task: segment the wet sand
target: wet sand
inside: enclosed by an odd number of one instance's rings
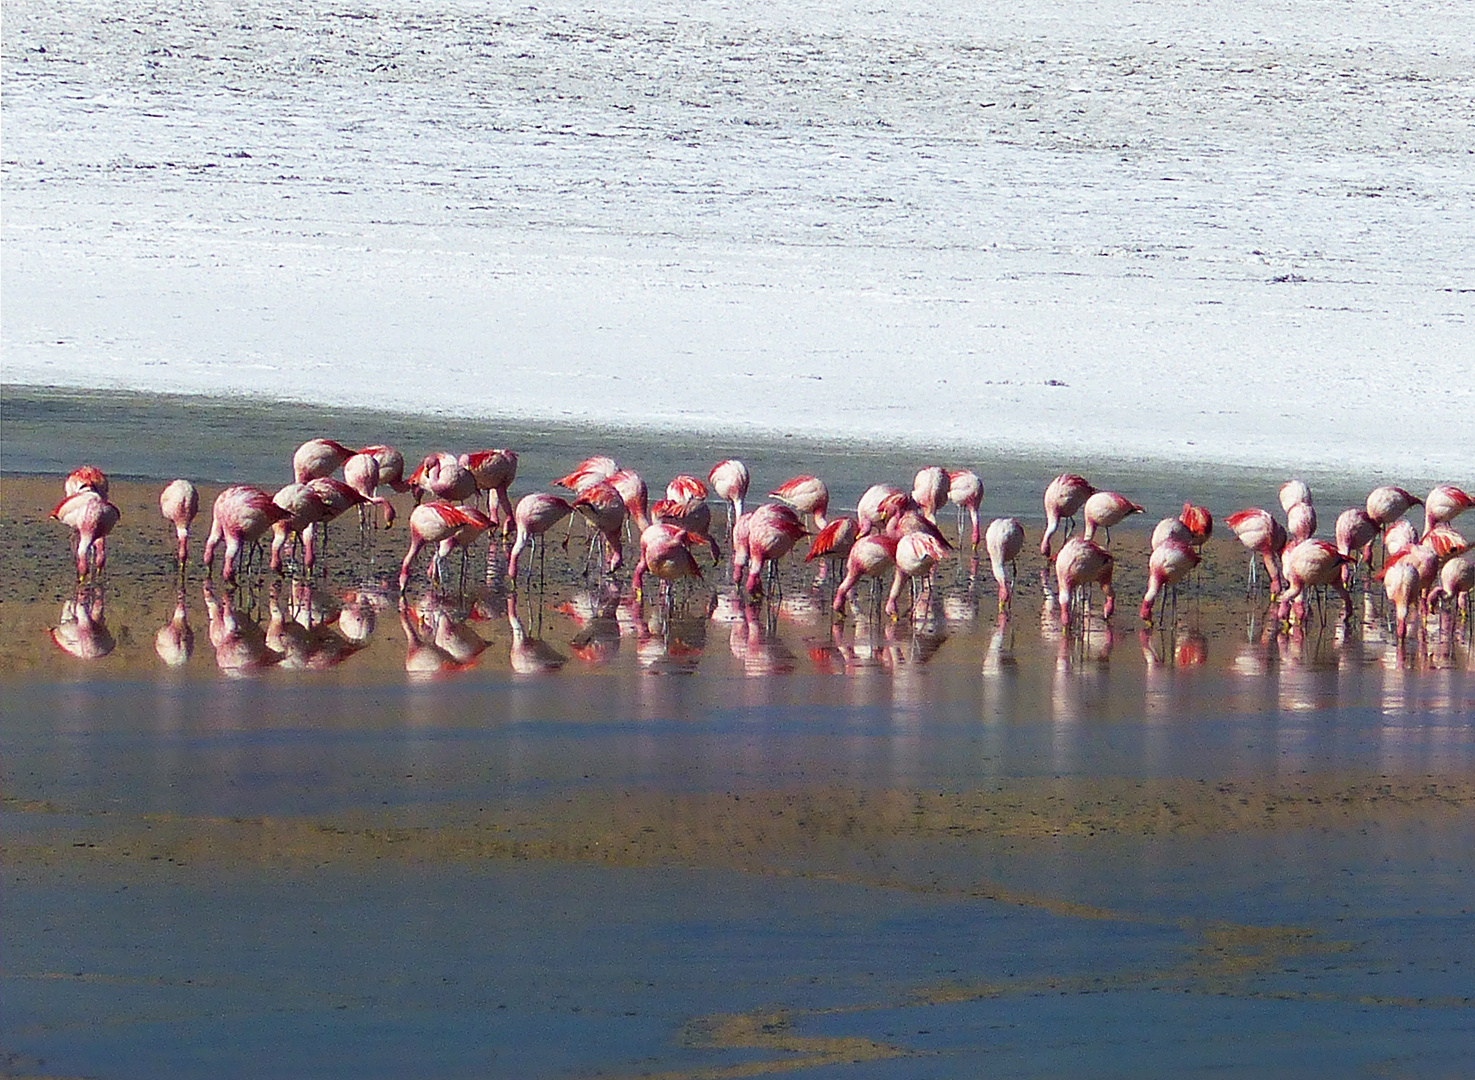
[[[650,604],[598,606],[561,549],[550,552],[543,590],[489,588],[479,565],[436,600],[417,570],[404,613],[382,585],[397,569],[406,534],[337,527],[313,590],[258,574],[232,593],[188,568],[182,602],[153,482],[116,484],[124,522],[111,542],[98,622],[78,624],[64,529],[46,519],[60,482],[6,476],[0,500],[6,922],[0,1071],[35,1076],[750,1076],[842,1065],[856,1076],[1467,1075],[1475,1065],[1470,907],[1475,903],[1475,677],[1464,631],[1396,648],[1375,602],[1343,634],[1334,620],[1282,635],[1244,590],[1245,557],[1218,539],[1169,626],[1138,629],[1145,533],[1118,529],[1120,609],[1112,625],[1065,637],[1043,612],[1038,555],[1024,560],[1013,618],[999,624],[991,581],[948,563],[929,608],[913,619],[831,621],[798,566],[787,572],[783,603],[752,610],[696,592],[664,620]],[[989,491],[1038,484],[1019,467]],[[520,491],[546,477],[524,465]],[[1180,478],[1155,478],[1161,501]]]

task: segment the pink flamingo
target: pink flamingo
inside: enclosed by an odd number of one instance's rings
[[[678,526],[656,522],[642,531],[640,539],[641,555],[632,574],[632,586],[639,597],[644,574],[650,572],[663,582],[662,591],[669,599],[671,586],[675,581],[685,577],[702,579],[701,571],[687,545],[697,540]]]
[[[929,575],[938,562],[946,556],[948,549],[935,537],[924,532],[910,532],[899,538],[893,557],[895,566],[893,581],[884,609],[886,614],[894,618],[898,615],[898,598],[905,583]]]
[[[1306,589],[1319,586],[1330,586],[1340,594],[1344,602],[1344,621],[1350,619],[1352,610],[1350,593],[1342,580],[1342,568],[1348,561],[1333,544],[1323,540],[1307,539],[1287,548],[1282,559],[1287,585],[1280,598],[1279,616],[1283,621],[1289,615],[1294,601],[1298,620],[1304,621],[1304,594]]]
[[[594,456],[584,460],[567,475],[553,481],[553,486],[559,486],[575,492],[581,491],[590,484],[610,479],[620,470],[619,463],[612,458],[604,456]]]
[[[1129,516],[1145,512],[1144,508],[1116,492],[1103,492],[1098,491],[1090,495],[1083,504],[1083,511],[1085,522],[1084,539],[1093,540],[1097,529],[1105,529],[1109,538],[1109,530]]]
[[[728,530],[730,534],[734,521],[744,513],[744,503],[750,483],[749,471],[744,463],[737,459],[727,459],[715,465],[710,471],[708,478],[716,495],[728,503],[729,507]]]
[[[530,543],[534,543],[560,521],[573,512],[573,505],[561,497],[540,493],[532,493],[523,497],[516,506],[514,516],[517,528],[516,537],[509,556],[507,577],[509,581],[515,581],[520,554]],[[538,545],[541,554],[543,545]]]
[[[618,492],[625,503],[630,519],[641,532],[651,524],[649,514],[648,491],[646,483],[640,475],[632,470],[622,469],[611,475],[608,479]]]
[[[356,452],[331,439],[315,438],[304,443],[295,451],[292,461],[295,483],[305,483],[316,478],[330,476]]]
[[[1114,591],[1112,585],[1114,559],[1112,555],[1093,541],[1076,536],[1065,542],[1055,560],[1058,602],[1062,626],[1068,625],[1074,592],[1082,586],[1097,583],[1101,584],[1106,598],[1103,608],[1103,618],[1110,619],[1114,611]]]
[[[78,536],[76,567],[79,580],[87,578],[90,571],[100,575],[106,564],[106,538],[122,517],[118,508],[95,490],[88,486],[66,497],[52,509],[50,516],[76,532]]]
[[[403,493],[411,490],[411,484],[404,479],[405,462],[402,453],[394,447],[385,445],[375,445],[362,448],[358,453],[373,456],[377,461],[379,468],[379,483],[388,486],[396,493]]]
[[[1011,606],[1013,588],[1016,577],[1015,564],[1025,542],[1025,531],[1021,522],[1014,518],[997,518],[990,523],[985,534],[984,543],[990,560],[991,572],[997,584],[999,605],[1001,610]]]
[[[1289,540],[1293,543],[1298,543],[1312,537],[1316,531],[1317,519],[1314,507],[1308,502],[1296,502],[1286,509],[1287,519],[1286,530]]]
[[[936,511],[948,501],[950,493],[950,473],[938,466],[930,466],[922,469],[915,475],[912,498],[927,519],[936,525]]]
[[[1046,527],[1041,543],[1041,554],[1049,558],[1051,540],[1066,518],[1073,522],[1075,516],[1096,489],[1080,476],[1073,474],[1062,474],[1052,480],[1046,489],[1043,500],[1046,519]]]
[[[1303,503],[1309,505],[1313,502],[1309,487],[1304,481],[1297,479],[1292,479],[1283,484],[1279,490],[1279,498],[1283,511],[1289,514],[1293,506]]]
[[[791,506],[799,513],[813,515],[815,529],[822,531],[828,523],[827,515],[829,500],[829,492],[824,482],[817,477],[810,475],[800,475],[790,479],[769,493],[770,497],[779,499]]]
[[[106,499],[109,492],[109,482],[107,476],[96,466],[85,464],[73,470],[64,480],[64,492],[68,497],[90,489]]]
[[[280,574],[283,569],[283,552],[290,538],[299,536],[304,546],[304,566],[310,573],[315,564],[316,550],[315,525],[326,518],[329,508],[310,484],[296,482],[283,486],[271,500],[290,515],[272,523],[273,539],[270,558],[270,569]]]
[[[1151,624],[1153,604],[1164,586],[1174,587],[1183,580],[1199,565],[1201,558],[1197,550],[1190,544],[1170,539],[1153,549],[1149,561],[1149,582],[1140,610],[1142,620]]]
[[[1379,531],[1379,526],[1362,508],[1355,507],[1345,510],[1338,518],[1335,525],[1335,540],[1338,551],[1350,559],[1344,569],[1344,583],[1348,583],[1355,564],[1363,558]]]
[[[1286,544],[1287,535],[1282,525],[1268,512],[1259,508],[1250,508],[1231,515],[1224,522],[1252,554],[1250,565],[1250,584],[1253,589],[1255,582],[1255,554],[1260,555],[1270,579],[1272,592],[1278,592],[1281,587],[1279,556]]]
[[[161,515],[175,526],[178,544],[177,556],[181,569],[186,562],[190,527],[198,512],[199,504],[198,492],[190,481],[183,479],[174,479],[161,491],[159,502]]]
[[[958,533],[962,536],[962,515],[965,510],[971,519],[970,551],[976,549],[980,541],[980,528],[979,511],[984,493],[983,485],[980,479],[974,472],[967,470],[959,470],[949,474],[948,501],[959,507],[959,518]]]
[[[1425,508],[1425,532],[1429,533],[1437,524],[1447,524],[1460,514],[1475,505],[1475,498],[1453,485],[1443,484],[1437,486],[1430,491],[1424,502]]]
[[[216,547],[223,538],[225,545],[223,575],[227,584],[235,579],[241,547],[253,543],[271,529],[272,525],[291,516],[291,512],[276,504],[270,494],[258,488],[244,485],[234,485],[223,490],[213,502],[211,529],[201,558],[209,574],[213,569],[213,558]]]
[[[455,502],[464,502],[475,497],[478,490],[475,478],[452,454],[442,451],[427,456],[408,480],[415,490],[415,502],[427,495],[436,500]]]
[[[1435,524],[1421,539],[1420,544],[1432,548],[1441,561],[1470,550],[1470,544],[1463,535],[1447,524]]]
[[[1418,542],[1418,537],[1416,531],[1411,523],[1405,519],[1400,519],[1385,528],[1384,535],[1384,548],[1385,560],[1394,558]]]
[[[747,537],[747,593],[752,596],[760,596],[762,592],[761,575],[766,565],[773,565],[793,548],[800,538],[808,533],[792,507],[773,504],[766,504],[756,509],[748,520]]]
[[[847,559],[859,535],[858,522],[853,517],[843,516],[831,521],[816,534],[805,557],[806,562],[822,559],[822,564],[815,580],[817,586],[826,579],[831,563],[843,562]]]
[[[1469,596],[1475,585],[1475,554],[1465,552],[1452,557],[1440,568],[1440,582],[1437,594],[1430,599],[1442,596],[1447,599],[1449,610],[1454,614],[1458,614],[1463,596],[1467,611],[1469,606]]]
[[[1382,486],[1372,491],[1368,496],[1365,509],[1367,513],[1384,531],[1407,512],[1413,506],[1419,504],[1423,501],[1404,489],[1394,486]]]
[[[910,502],[910,496],[895,486],[883,483],[873,485],[864,492],[856,507],[860,533],[862,537],[885,529],[891,517],[896,511]],[[821,520],[818,515],[815,520],[818,526]]]
[[[708,489],[706,483],[697,477],[686,474],[680,474],[673,478],[668,484],[666,491],[666,498],[677,503],[688,504],[707,499]]]
[[[1213,534],[1213,519],[1207,508],[1185,501],[1179,519],[1190,534],[1189,543],[1196,547],[1201,547]]]
[[[404,591],[414,559],[427,543],[437,545],[437,551],[428,570],[430,581],[439,581],[444,557],[468,528],[473,537],[491,526],[490,520],[477,509],[440,502],[427,502],[415,507],[409,518],[410,545],[402,564],[399,579],[399,590]]]
[[[667,498],[650,506],[650,516],[653,521],[674,525],[709,545],[714,566],[720,562],[721,555],[719,546],[711,535],[711,510],[707,503],[698,498],[683,500]]]
[[[629,515],[625,502],[613,484],[606,480],[586,486],[574,501],[573,506],[588,522],[602,540],[607,551],[606,568],[609,573],[617,571],[623,563],[622,540],[624,528]]]
[[[1401,640],[1407,636],[1409,610],[1418,607],[1423,596],[1423,585],[1418,567],[1410,560],[1403,558],[1389,562],[1383,569],[1383,583],[1386,595],[1395,608],[1397,638]]]
[[[381,510],[386,528],[391,527],[395,519],[394,506],[385,498],[373,495],[367,497],[343,481],[329,477],[314,479],[307,484],[328,509],[322,521],[326,523],[335,519],[354,507],[368,504],[377,505]]]
[[[854,589],[862,576],[878,578],[894,568],[898,542],[897,538],[882,534],[873,534],[857,538],[846,560],[846,575],[837,589],[832,606],[834,612],[843,613],[846,598]]]
[[[1169,541],[1190,545],[1194,545],[1194,535],[1186,524],[1179,518],[1165,518],[1160,521],[1153,531],[1150,541],[1150,548],[1154,549]]]
[[[487,492],[488,513],[492,520],[501,525],[504,537],[513,525],[513,509],[509,492],[517,474],[518,455],[510,449],[488,449],[461,454],[457,462],[472,474],[478,490]],[[495,511],[492,505],[495,497]]]

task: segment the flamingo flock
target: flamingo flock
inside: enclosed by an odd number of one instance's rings
[[[404,455],[387,444],[355,449],[333,439],[314,437],[291,455],[292,481],[278,489],[232,484],[216,496],[202,558],[208,574],[223,546],[222,576],[233,584],[260,541],[270,538],[269,568],[280,575],[294,562],[310,575],[318,567],[327,525],[356,507],[365,531],[377,509],[386,529],[396,522],[395,506],[381,491],[413,494],[408,546],[397,579],[403,593],[422,550],[432,549],[425,575],[439,588],[446,558],[486,539],[488,572],[516,585],[521,567],[545,566],[549,542],[565,520],[584,520],[589,537],[582,573],[612,578],[624,569],[627,535],[639,551],[629,582],[637,597],[652,576],[667,601],[677,581],[705,582],[702,557],[715,569],[727,554],[733,586],[745,600],[757,600],[779,589],[778,564],[795,549],[819,564],[815,587],[835,579],[831,609],[843,617],[863,579],[873,579],[877,601],[892,618],[900,617],[903,590],[926,590],[939,565],[963,547],[967,558],[983,543],[1003,613],[1014,597],[1027,528],[1015,517],[979,522],[985,485],[974,471],[930,465],[917,471],[910,490],[886,482],[874,484],[858,499],[853,515],[832,513],[830,488],[819,475],[798,474],[768,489],[768,501],[750,506],[751,470],[738,458],[720,461],[704,474],[677,474],[652,504],[645,479],[610,456],[591,456],[548,484],[565,492],[533,491],[512,502],[519,455],[509,449],[430,453],[408,477]],[[1318,520],[1310,488],[1292,479],[1277,492],[1283,522],[1268,510],[1253,506],[1227,515],[1223,522],[1250,554],[1250,589],[1263,569],[1280,620],[1305,621],[1308,599],[1327,589],[1342,600],[1342,619],[1350,619],[1359,568],[1387,594],[1400,639],[1436,609],[1468,612],[1475,556],[1453,523],[1475,500],[1461,488],[1442,483],[1421,498],[1398,486],[1381,486],[1337,517],[1333,538],[1317,537]],[[1120,554],[1111,551],[1111,530],[1146,509],[1122,493],[1097,487],[1077,473],[1062,473],[1044,487],[1040,545],[1062,626],[1079,618],[1094,586],[1103,592],[1102,619],[1113,617]],[[1149,625],[1201,565],[1214,522],[1209,509],[1189,503],[1152,529],[1139,617]],[[87,464],[71,472],[52,516],[75,532],[78,581],[95,580],[105,569],[108,536],[121,520],[102,470]],[[174,528],[176,558],[183,569],[200,498],[193,482],[178,478],[159,494],[160,513]],[[956,543],[943,534],[937,514],[950,504],[957,508]],[[1422,532],[1405,516],[1419,505],[1425,512]],[[712,499],[724,512],[723,529],[715,531]],[[568,550],[571,526],[557,543]]]

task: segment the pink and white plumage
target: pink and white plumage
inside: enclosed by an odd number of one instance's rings
[[[930,466],[919,470],[914,479],[912,498],[927,519],[935,524],[937,510],[948,501],[951,483],[950,474],[939,466]]]
[[[1074,474],[1061,474],[1052,480],[1047,487],[1043,499],[1046,523],[1040,549],[1042,555],[1049,556],[1051,540],[1066,519],[1071,519],[1097,490],[1081,476]]]
[[[748,515],[746,532],[747,560],[747,592],[751,595],[760,595],[762,590],[761,575],[766,565],[776,562],[791,550],[807,531],[792,507],[774,504],[764,504]]]
[[[1342,568],[1348,561],[1347,557],[1339,552],[1334,544],[1323,540],[1307,539],[1287,548],[1282,558],[1282,564],[1287,584],[1280,598],[1280,618],[1285,619],[1289,614],[1294,600],[1298,613],[1304,617],[1304,594],[1307,589],[1320,586],[1330,586],[1342,596],[1344,603],[1344,619],[1351,617],[1351,596],[1342,580]]]
[[[1297,543],[1309,539],[1316,533],[1317,519],[1314,507],[1308,502],[1296,502],[1286,509],[1287,515],[1286,531],[1290,542]]]
[[[86,578],[90,572],[102,572],[106,562],[106,538],[122,517],[118,508],[95,490],[88,486],[66,497],[53,508],[49,515],[77,533],[76,568],[79,579]]]
[[[862,537],[884,529],[895,510],[910,498],[901,489],[889,484],[874,484],[864,492],[857,506],[857,519]]]
[[[1286,545],[1287,535],[1285,529],[1269,512],[1257,507],[1240,511],[1225,518],[1225,523],[1247,549],[1260,556],[1271,581],[1272,590],[1279,592],[1282,580],[1279,557]],[[1251,571],[1255,567],[1252,560]]]
[[[85,490],[92,490],[106,499],[109,493],[109,479],[97,466],[85,464],[73,470],[64,480],[64,492],[66,496],[71,496]]]
[[[177,558],[182,568],[187,558],[188,542],[191,525],[198,512],[199,504],[198,492],[192,482],[185,479],[174,479],[161,492],[159,502],[161,515],[175,527],[177,539]]]
[[[777,498],[788,504],[801,514],[812,514],[817,531],[822,530],[828,523],[829,492],[824,482],[818,477],[805,474],[791,478],[769,493],[770,497]]]
[[[949,474],[948,500],[961,510],[967,512],[971,521],[970,550],[976,549],[980,541],[980,530],[979,511],[984,494],[983,484],[977,474],[969,470],[958,470]]]
[[[377,461],[379,468],[379,483],[388,486],[397,493],[403,493],[410,490],[411,486],[404,478],[405,461],[401,452],[392,446],[384,445],[373,445],[362,448],[358,453],[373,456]]]
[[[1149,561],[1149,580],[1140,611],[1140,617],[1145,621],[1151,622],[1153,604],[1164,586],[1174,586],[1183,580],[1200,564],[1201,558],[1198,551],[1190,544],[1172,538],[1153,548]]]
[[[295,483],[305,483],[312,479],[329,476],[356,452],[333,439],[317,438],[303,443],[294,453],[292,463]]]
[[[410,545],[402,563],[399,579],[399,589],[404,591],[414,559],[425,544],[442,545],[453,544],[464,528],[479,531],[490,527],[490,521],[476,509],[441,502],[427,502],[416,506],[410,513],[408,525]],[[433,581],[438,574],[441,553],[438,552],[429,572]]]
[[[553,481],[553,485],[561,487],[577,492],[591,484],[612,478],[620,469],[618,462],[613,458],[606,456],[592,456],[579,463],[570,473]]]
[[[220,492],[213,504],[211,530],[204,548],[202,560],[208,571],[213,568],[213,556],[218,544],[224,540],[223,576],[226,583],[234,580],[242,547],[262,537],[275,523],[291,516],[291,512],[276,504],[271,494],[259,488],[246,485],[233,485]]]
[[[1150,548],[1155,549],[1162,544],[1168,541],[1173,541],[1184,544],[1194,545],[1194,537],[1187,525],[1179,518],[1165,518],[1160,521],[1153,531],[1150,541]]]
[[[661,523],[654,523],[642,531],[640,539],[641,555],[632,575],[632,586],[637,592],[641,591],[644,574],[649,572],[668,584],[687,576],[701,580],[702,574],[688,546],[697,539],[677,526]]]
[[[1424,500],[1425,510],[1425,530],[1426,534],[1438,524],[1447,524],[1460,514],[1475,505],[1475,498],[1453,485],[1441,484],[1432,489]]]
[[[1100,584],[1106,597],[1103,609],[1103,618],[1110,619],[1114,611],[1114,592],[1112,584],[1114,559],[1110,552],[1091,541],[1078,536],[1065,542],[1055,560],[1056,583],[1061,625],[1069,624],[1072,599],[1076,589],[1089,584]]]
[[[1300,503],[1311,504],[1312,498],[1309,486],[1303,481],[1299,479],[1293,479],[1284,483],[1279,490],[1279,498],[1283,511],[1288,514],[1293,506]]]
[[[908,581],[928,575],[939,561],[945,557],[948,549],[935,537],[924,532],[910,532],[899,538],[894,555],[895,570],[891,589],[885,604],[885,613],[895,618],[898,613],[898,598],[903,587]]]
[[[512,527],[513,509],[510,497],[510,487],[515,482],[518,466],[518,455],[513,451],[504,447],[467,452],[459,456],[458,463],[472,474],[478,490],[488,492],[488,510],[494,520],[501,524],[504,534]]]
[[[530,493],[519,500],[514,512],[517,531],[513,546],[509,555],[507,576],[509,580],[515,579],[520,555],[530,542],[545,533],[574,510],[572,504],[560,497],[541,493]]]
[[[744,513],[744,504],[750,484],[750,477],[748,467],[739,459],[727,459],[717,464],[710,470],[708,478],[716,495],[728,503],[730,508],[729,529],[734,521]]]
[[[1402,516],[1413,506],[1423,502],[1418,497],[1404,489],[1392,485],[1375,488],[1368,496],[1365,507],[1367,514],[1385,530]]]
[[[1178,520],[1183,524],[1190,534],[1191,538],[1189,542],[1196,547],[1201,547],[1213,534],[1213,518],[1207,508],[1185,501]]]
[[[846,574],[836,591],[832,606],[835,613],[843,613],[846,598],[854,589],[862,576],[879,577],[894,569],[898,542],[897,538],[882,534],[872,534],[856,540],[846,560]]]
[[[478,490],[475,478],[468,469],[463,466],[456,457],[448,452],[441,451],[428,455],[408,480],[414,489],[417,504],[422,497],[427,496],[440,501],[461,502],[473,499]]]
[[[1144,512],[1144,508],[1116,492],[1103,492],[1099,491],[1090,495],[1083,504],[1083,513],[1085,521],[1084,539],[1094,540],[1097,529],[1110,529],[1132,515]]]
[[[991,521],[985,533],[984,542],[990,560],[991,572],[997,584],[999,605],[1003,608],[1010,605],[1015,578],[1014,565],[1025,544],[1025,531],[1021,523],[1015,518],[1000,518]]]
[[[624,527],[629,515],[625,502],[613,484],[605,480],[587,486],[574,501],[573,506],[603,539],[606,547],[606,570],[611,573],[619,569],[623,563],[622,542]]]

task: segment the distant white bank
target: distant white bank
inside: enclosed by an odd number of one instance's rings
[[[1050,453],[1404,472],[1475,483],[1475,6],[1412,2],[1287,3],[1031,2],[1001,10],[952,0],[891,4],[643,3],[639,4],[283,3],[266,8],[133,0],[57,5],[27,0],[6,7],[2,373],[6,382],[212,393],[246,392],[343,405]]]

